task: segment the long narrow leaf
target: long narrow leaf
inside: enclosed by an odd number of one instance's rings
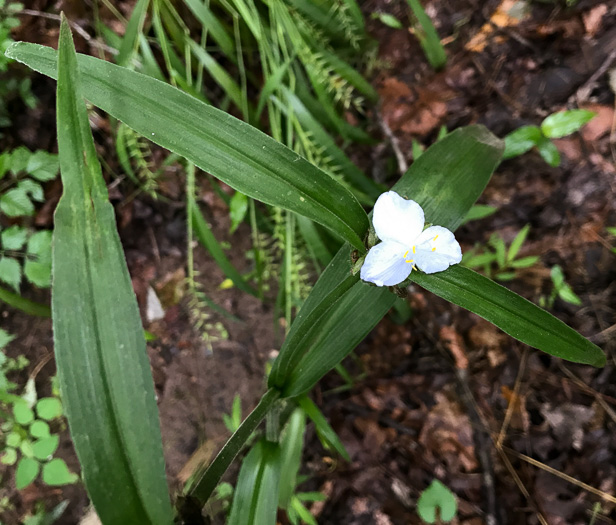
[[[83,93],[91,102],[154,142],[184,157],[237,190],[263,202],[290,210],[310,218],[327,227],[361,251],[365,250],[361,239],[368,228],[367,216],[355,198],[343,187],[322,171],[291,150],[249,125],[186,94],[173,87],[141,74],[88,56],[79,55],[78,62],[83,79]],[[7,55],[46,75],[56,78],[55,50],[42,46],[22,42],[11,45]]]
[[[473,312],[494,324],[513,337],[524,343],[550,354],[564,359],[596,366],[605,366],[606,358],[601,349],[549,313],[504,287],[481,275],[460,265],[455,265],[445,271],[430,275],[419,272],[413,272],[411,277],[414,282],[441,297]]]
[[[63,18],[59,47],[57,107],[59,155],[64,192],[56,210],[53,244],[53,270],[52,305],[55,349],[59,378],[71,432],[88,492],[104,524],[142,523],[168,525],[172,520],[154,390],[139,313],[116,228],[115,219],[97,159],[85,105],[80,93],[76,56],[67,22]]]

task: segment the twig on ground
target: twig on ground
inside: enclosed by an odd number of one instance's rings
[[[402,175],[406,172],[408,168],[408,164],[404,155],[401,150],[398,139],[393,133],[391,129],[379,111],[377,109],[376,115],[380,126],[383,132],[388,139],[394,152],[397,161],[400,174]]]
[[[113,55],[117,55],[120,51],[100,42],[88,34],[86,30],[74,22],[69,22],[70,26],[85,40],[92,46],[103,50]],[[30,9],[24,9],[16,13],[18,15],[23,15],[43,18],[52,20],[61,21],[61,17],[58,15]]]

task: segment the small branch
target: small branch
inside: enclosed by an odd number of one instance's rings
[[[120,51],[100,42],[88,34],[87,31],[77,24],[69,21],[70,26],[85,40],[92,46],[103,50],[113,55],[117,55]],[[24,9],[16,13],[16,15],[21,15],[30,16],[53,20],[60,22],[61,20],[60,15],[53,14],[35,10],[28,9]]]
[[[377,119],[383,132],[388,139],[396,157],[399,169],[400,174],[404,175],[408,168],[408,164],[404,155],[401,150],[398,139],[393,133],[391,129],[379,111],[377,109]]]

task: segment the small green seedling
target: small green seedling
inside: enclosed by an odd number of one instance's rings
[[[486,276],[493,276],[497,279],[503,281],[513,280],[516,276],[516,270],[527,268],[532,266],[539,260],[539,256],[529,256],[518,259],[516,258],[528,234],[530,226],[526,225],[516,236],[508,248],[504,240],[496,233],[491,236],[486,247],[477,246],[465,253],[462,260],[462,264],[469,268],[478,268],[482,269]]]
[[[78,479],[77,475],[70,472],[62,458],[52,458],[59,445],[59,435],[51,430],[50,423],[53,423],[63,416],[63,408],[60,399],[55,396],[38,399],[33,378],[29,379],[21,396],[11,393],[17,386],[6,378],[7,372],[22,369],[29,364],[25,358],[19,359],[8,359],[4,353],[0,351],[0,413],[4,421],[0,426],[5,441],[0,446],[0,463],[7,465],[16,465],[15,476],[15,485],[18,490],[22,490],[35,480],[40,473],[45,484],[54,486],[74,483]],[[0,329],[0,350],[12,340],[12,336]]]
[[[552,267],[550,274],[553,285],[553,289],[548,297],[540,297],[539,302],[540,306],[550,309],[553,305],[556,298],[557,297],[566,302],[580,307],[582,304],[581,300],[573,291],[569,284],[566,283],[562,269],[558,264]]]
[[[238,429],[242,421],[241,397],[237,393],[233,401],[231,412],[229,415],[225,414],[222,415],[223,421],[228,430],[233,433]]]
[[[561,138],[572,134],[577,131],[592,119],[597,114],[587,110],[570,110],[554,113],[545,118],[540,127],[531,125],[521,127],[505,136],[505,151],[503,155],[503,159],[513,158],[521,155],[536,147],[541,156],[550,166],[555,167],[560,165],[560,154],[554,143],[549,139]]]
[[[447,523],[451,521],[455,518],[457,511],[457,501],[455,495],[440,481],[435,479],[428,488],[422,492],[417,502],[417,511],[421,519],[426,523],[433,524],[439,522],[443,522]]]

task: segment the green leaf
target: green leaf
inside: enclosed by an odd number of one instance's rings
[[[50,436],[50,431],[49,426],[45,421],[35,420],[29,428],[30,436],[37,438],[45,438]]]
[[[2,250],[20,250],[25,243],[27,236],[27,230],[19,225],[14,225],[2,231],[1,236]]]
[[[11,171],[15,176],[22,172],[26,171],[28,162],[32,153],[28,148],[22,146],[12,151],[10,163]]]
[[[481,254],[475,255],[466,259],[463,258],[462,264],[467,267],[472,268],[476,268],[481,267],[487,264],[490,264],[496,261],[496,254],[491,252],[486,252]]]
[[[543,138],[541,131],[537,126],[523,126],[508,134],[504,139],[505,143],[505,150],[503,154],[503,159],[510,159],[522,155],[530,150],[541,142]]]
[[[32,483],[39,473],[39,462],[32,458],[22,457],[18,463],[15,475],[15,482],[17,490],[22,490],[31,483]]]
[[[496,257],[496,262],[499,268],[504,268],[506,263],[506,246],[503,240],[498,233],[495,233],[490,237],[489,244],[494,248]]]
[[[14,448],[8,447],[4,449],[4,453],[0,458],[0,462],[1,464],[10,465],[14,465],[17,460],[17,452]]]
[[[51,250],[52,232],[48,230],[43,230],[33,234],[28,241],[27,254],[33,257],[28,257],[24,265],[24,273],[27,279],[38,287],[48,287],[51,283]]]
[[[518,269],[531,267],[535,264],[540,260],[540,256],[528,256],[517,260],[512,261],[509,263],[509,267]]]
[[[607,359],[601,349],[549,313],[504,287],[460,265],[454,265],[445,271],[429,275],[419,272],[412,272],[411,280],[442,298],[469,310],[492,323],[508,334],[522,342],[547,353],[570,361],[603,367]]]
[[[61,401],[57,398],[53,397],[47,397],[39,400],[36,405],[37,416],[45,420],[50,421],[59,417],[63,415],[63,409]]]
[[[507,255],[507,262],[510,263],[515,259],[527,237],[530,227],[529,223],[521,229],[512,242],[509,248]]]
[[[149,5],[149,0],[138,0],[134,7],[125,31],[116,61],[116,63],[122,66],[128,65],[137,48],[140,36],[142,34],[146,16]]]
[[[537,145],[537,148],[541,156],[545,161],[549,165],[553,167],[558,167],[560,164],[560,152],[554,144],[550,139],[544,137]]]
[[[20,401],[15,403],[13,407],[13,412],[15,419],[17,423],[23,426],[29,425],[34,419],[34,413],[25,401]]]
[[[311,164],[291,150],[249,125],[186,94],[171,86],[149,77],[91,57],[79,55],[78,61],[83,77],[83,93],[91,102],[154,142],[184,157],[237,190],[255,199],[299,213],[325,226],[360,250],[365,251],[362,239],[368,228],[367,216],[355,198],[342,186],[321,170]],[[55,53],[52,49],[28,43],[15,43],[7,51],[7,56],[16,59],[49,76],[56,77]]]
[[[22,439],[19,433],[17,432],[11,432],[7,435],[6,440],[6,445],[15,448],[19,447],[21,443]]]
[[[248,199],[245,195],[240,192],[235,192],[230,202],[230,209],[231,227],[230,232],[233,233],[241,223],[244,219],[248,210]]]
[[[88,493],[103,523],[142,523],[168,525],[173,521],[166,480],[155,395],[139,312],[117,232],[113,207],[109,202],[91,133],[85,104],[82,98],[75,51],[67,22],[63,19],[60,36],[58,63],[59,76],[57,98],[58,142],[62,181],[64,192],[56,209],[53,248],[54,278],[52,296],[54,339],[59,382],[74,445],[81,464]],[[44,481],[48,483],[68,482],[72,479],[63,463],[53,460],[45,466]]]
[[[550,274],[555,288],[558,290],[565,284],[565,280],[564,275],[562,269],[559,265],[554,265],[551,269]]]
[[[35,458],[41,461],[44,461],[48,459],[54,454],[58,447],[59,443],[59,436],[55,434],[42,438],[36,441],[32,444],[33,453]]]
[[[25,170],[28,173],[34,178],[41,182],[45,182],[54,179],[58,175],[59,169],[59,163],[58,156],[42,150],[35,151],[29,158]]]
[[[560,138],[571,134],[577,131],[597,115],[591,111],[577,109],[579,110],[571,110],[554,113],[548,116],[541,124],[541,130],[546,137],[551,138]]]
[[[75,483],[80,478],[75,474],[70,472],[64,460],[60,458],[55,458],[43,465],[42,478],[44,483],[51,486],[57,486]]]
[[[279,494],[278,507],[286,509],[289,505],[292,497],[295,491],[297,482],[297,476],[301,463],[304,440],[304,434],[306,426],[306,420],[305,413],[299,408],[292,412],[282,434],[280,442],[281,452],[281,460],[279,489]]]
[[[350,248],[344,245],[323,273],[296,318],[276,360],[267,384],[283,389],[283,396],[293,397],[305,393],[328,371],[338,363],[368,334],[394,303],[397,298],[386,288],[379,288],[358,281],[338,298],[332,294],[351,273]],[[432,146],[413,164],[393,189],[404,197],[415,200],[423,207],[427,221],[453,230],[459,225],[483,190],[500,159],[503,143],[481,126],[471,126],[453,132]]]
[[[425,12],[419,0],[407,0],[408,3],[420,26],[415,26],[415,32],[425,53],[428,60],[433,68],[438,69],[442,68],[446,63],[447,57],[439,36],[430,18]]]
[[[432,524],[437,522],[437,520],[447,522],[453,520],[457,512],[457,501],[455,495],[443,484],[438,480],[435,479],[426,490],[422,492],[417,502],[417,510],[420,517],[424,522]]]
[[[30,179],[23,179],[17,184],[17,189],[22,191],[26,194],[29,195],[32,200],[39,202],[44,202],[44,193],[42,187],[39,183],[34,181]]]
[[[0,180],[4,177],[9,170],[10,169],[11,161],[11,156],[9,152],[5,152],[0,154]]]
[[[252,449],[245,458],[240,469],[232,506],[229,517],[228,525],[238,525],[275,524],[278,504],[278,495],[281,465],[279,444],[261,439]]]
[[[16,336],[13,335],[0,328],[0,349],[2,349],[6,347],[11,341],[15,339]]]
[[[34,458],[34,452],[32,446],[32,442],[27,439],[24,439],[20,444],[19,448],[23,456],[30,458]]]
[[[569,284],[564,283],[558,291],[558,295],[560,299],[564,301],[577,306],[581,306],[582,302],[580,298],[574,293]]]
[[[480,219],[485,218],[494,214],[499,209],[496,207],[485,205],[473,205],[465,217],[462,224],[465,224],[471,221]]]
[[[34,212],[34,206],[27,194],[23,189],[17,188],[13,188],[0,196],[0,210],[9,217],[28,216],[32,215]]]
[[[220,268],[228,278],[232,280],[236,287],[241,290],[254,296],[258,296],[258,292],[250,286],[228,259],[219,243],[209,227],[197,204],[192,196],[186,195],[189,202],[189,207],[192,211],[192,220],[195,234],[200,243],[208,250]]]
[[[394,16],[388,13],[380,12],[373,12],[370,18],[379,20],[380,22],[389,27],[396,29],[401,29],[403,26],[401,22]]]
[[[306,412],[306,414],[314,424],[319,438],[340,455],[345,461],[350,461],[350,457],[346,449],[337,434],[329,424],[324,415],[308,396],[301,396],[296,399],[297,404]]]

